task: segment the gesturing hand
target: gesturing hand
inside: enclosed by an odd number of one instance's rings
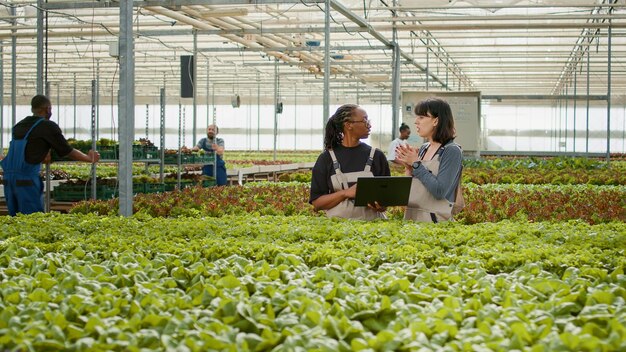
[[[417,161],[419,158],[419,152],[418,148],[415,148],[409,145],[400,145],[395,148],[396,155],[396,159],[394,159],[407,167],[411,166],[413,162]]]

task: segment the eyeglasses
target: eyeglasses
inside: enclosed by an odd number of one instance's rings
[[[369,123],[371,122],[367,119],[362,120],[356,121],[350,120],[347,122],[356,123],[363,123],[367,125],[371,124]]]

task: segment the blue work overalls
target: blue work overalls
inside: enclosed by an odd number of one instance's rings
[[[216,158],[215,159],[215,163],[216,175],[214,176],[213,173],[214,165],[210,164],[204,165],[202,168],[202,174],[206,175],[211,177],[215,177],[217,186],[227,185],[227,175],[225,163],[220,155],[214,153]],[[213,150],[205,138],[202,144],[202,149],[207,152],[212,152]]]
[[[45,118],[41,118],[33,124],[26,134],[23,139],[13,139],[10,143],[8,154],[0,163],[3,170],[3,178],[4,192],[9,213],[9,215],[14,216],[18,213],[27,214],[44,211],[43,198],[43,183],[40,176],[41,163],[33,164],[26,162],[25,153],[29,135],[32,131]]]

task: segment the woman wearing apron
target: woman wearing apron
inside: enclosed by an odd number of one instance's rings
[[[390,176],[389,165],[383,152],[360,141],[369,136],[371,127],[366,111],[357,105],[347,104],[340,107],[329,119],[325,128],[324,146],[325,151],[320,154],[312,170],[310,198],[309,202],[318,210],[324,210],[329,217],[335,217],[370,220],[384,217],[385,208],[381,207],[377,204],[371,204],[367,207],[354,205],[354,199],[356,192],[356,182],[359,177],[384,176]]]
[[[405,165],[406,173],[413,177],[408,206],[405,213],[405,219],[428,222],[437,222],[450,220],[464,205],[463,199],[460,189],[460,183],[462,167],[462,151],[459,145],[454,143],[455,133],[454,120],[449,103],[439,98],[429,98],[417,104],[414,111],[416,115],[415,124],[418,135],[428,141],[418,149],[407,145],[398,147],[396,152],[398,161]]]

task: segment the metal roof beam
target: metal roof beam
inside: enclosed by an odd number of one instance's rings
[[[360,27],[366,29],[368,33],[380,41],[388,47],[392,48],[394,44],[390,41],[381,33],[369,24],[369,22],[359,16],[346,7],[335,0],[331,0],[330,3],[331,7],[355,23]],[[443,87],[447,87],[445,83],[435,75],[426,70],[423,66],[418,63],[410,56],[405,53],[401,50],[399,50],[401,57],[410,62],[422,71],[428,74]]]
[[[198,5],[247,5],[270,4],[301,3],[301,0],[134,0],[133,7],[174,7]],[[79,9],[104,8],[119,7],[119,1],[68,1],[66,2],[59,2],[47,3],[42,7],[47,10]],[[323,0],[306,0],[307,3],[323,3]]]
[[[475,23],[471,24],[431,24],[409,25],[398,25],[398,30],[407,31],[443,31],[466,30],[498,30],[521,29],[570,29],[593,28],[608,28],[608,23],[522,23],[495,23],[491,24],[487,23]],[[390,31],[393,26],[386,25],[375,27],[379,30],[384,31]],[[626,28],[626,23],[613,23],[612,28]]]
[[[607,95],[580,95],[481,95],[481,99],[486,100],[553,100],[566,99],[571,100],[575,99],[580,100],[584,99],[595,100],[607,100]]]
[[[331,0],[330,4],[332,8],[340,13],[344,16],[349,19],[360,27],[367,29],[367,32],[384,44],[390,48],[393,46],[393,43],[371,26],[369,22],[359,16],[337,1],[335,0]]]
[[[288,52],[291,51],[322,51],[326,49],[322,46],[317,47],[275,47],[253,48],[246,47],[238,48],[204,48],[198,49],[198,51],[205,52],[255,52],[276,51]],[[331,47],[330,50],[336,51],[341,50],[345,51],[356,50],[384,50],[389,48],[383,46],[339,46],[335,47]]]

